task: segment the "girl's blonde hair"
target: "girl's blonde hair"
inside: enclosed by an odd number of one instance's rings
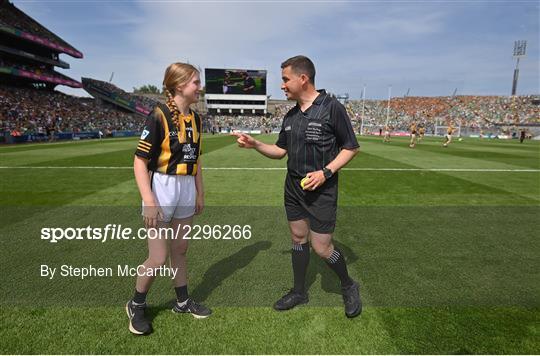
[[[172,64],[168,66],[165,72],[163,83],[164,90],[174,96],[176,88],[177,87],[188,83],[189,81],[195,73],[199,73],[199,70],[190,64],[177,62]]]
[[[163,81],[163,89],[167,98],[167,105],[172,115],[173,122],[179,127],[180,112],[174,100],[174,97],[177,87],[187,84],[194,75],[200,73],[199,70],[190,64],[178,62],[170,64],[166,69]]]

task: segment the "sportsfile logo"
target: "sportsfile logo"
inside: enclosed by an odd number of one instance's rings
[[[173,239],[195,240],[208,239],[219,240],[231,240],[250,239],[252,235],[251,229],[251,225],[183,225],[176,228],[169,227],[153,228],[138,228],[135,233],[132,228],[114,224],[108,224],[104,227],[94,227],[90,226],[61,228],[57,227],[45,227],[41,229],[41,240],[49,241],[51,243],[57,243],[63,240],[67,241],[82,240],[100,241],[103,243],[110,240],[126,240],[164,239],[175,240]]]
[[[160,234],[156,229],[148,229],[148,231],[143,228],[137,230],[136,236],[132,234],[134,229],[127,227],[123,227],[122,225],[108,224],[104,227],[94,227],[90,226],[82,227],[70,227],[66,228],[52,227],[45,227],[41,229],[41,240],[47,240],[51,243],[56,243],[62,240],[97,240],[103,242],[110,240],[119,240],[146,239],[146,238],[153,239],[159,238]]]

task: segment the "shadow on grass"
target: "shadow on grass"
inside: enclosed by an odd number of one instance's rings
[[[238,270],[247,266],[252,262],[259,252],[269,249],[272,244],[270,241],[260,241],[244,247],[235,253],[217,262],[208,268],[204,275],[201,283],[193,291],[192,295],[198,300],[204,301],[211,295],[214,290],[220,286],[223,281],[233,275]]]
[[[254,260],[258,253],[264,250],[268,250],[272,244],[270,241],[259,241],[243,248],[217,262],[208,268],[204,275],[201,283],[197,285],[191,294],[196,301],[205,301],[221,284],[225,280],[236,273],[238,270],[246,267]],[[149,308],[148,313],[149,318],[152,320],[162,311],[172,309],[175,299],[169,301]]]

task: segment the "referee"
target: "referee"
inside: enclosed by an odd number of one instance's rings
[[[310,242],[313,249],[339,277],[341,284],[346,316],[351,318],[360,315],[362,308],[358,284],[349,276],[343,253],[332,244],[332,234],[335,228],[338,192],[338,171],[350,161],[358,152],[359,146],[344,106],[324,91],[315,89],[315,68],[313,62],[305,56],[294,56],[281,64],[283,82],[281,88],[289,100],[295,100],[298,104],[285,115],[277,142],[273,145],[263,143],[243,133],[234,133],[241,148],[254,148],[264,156],[274,159],[280,159],[288,154],[287,173],[285,184],[285,208],[292,239],[292,264],[294,280],[294,287],[273,305],[275,310],[287,310],[308,302],[308,296],[305,285],[306,274],[310,256]],[[302,178],[307,178],[302,184]]]

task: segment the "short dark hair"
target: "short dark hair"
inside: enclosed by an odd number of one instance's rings
[[[315,83],[315,73],[316,75],[315,67],[312,61],[307,57],[302,55],[298,55],[290,58],[285,61],[281,64],[281,68],[283,69],[289,66],[291,67],[292,71],[299,75],[304,74],[308,77],[310,82],[314,85]]]

